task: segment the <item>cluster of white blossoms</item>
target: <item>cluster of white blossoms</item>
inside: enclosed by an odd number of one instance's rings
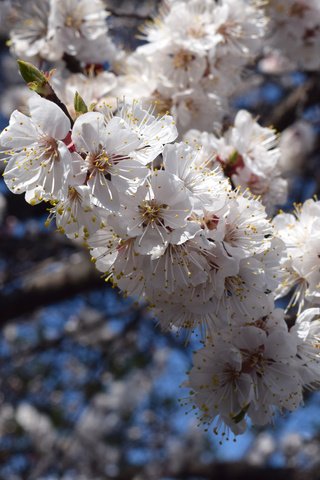
[[[79,93],[87,105],[95,104],[95,108],[96,110],[100,108],[104,109],[104,105],[107,104],[109,110],[111,107],[115,111],[117,107],[117,101],[112,92],[117,87],[117,77],[111,71],[105,71],[93,64],[89,68],[86,74],[80,73],[68,74],[64,71],[54,75],[51,81],[54,89],[58,96],[68,108],[69,112],[73,115],[75,114],[74,107],[74,97],[77,91]]]
[[[55,219],[58,229],[70,238],[82,238],[89,247],[97,268],[125,294],[135,296],[149,303],[163,329],[186,330],[190,336],[195,330],[201,333],[206,347],[196,355],[189,382],[193,391],[192,400],[201,412],[200,417],[203,422],[217,418],[217,429],[222,423],[236,433],[244,431],[246,414],[256,424],[263,424],[271,420],[275,407],[293,410],[302,402],[302,388],[314,385],[318,377],[318,357],[316,347],[318,328],[316,323],[303,324],[303,333],[299,321],[289,333],[282,311],[274,310],[275,291],[285,280],[280,260],[286,257],[283,228],[276,232],[262,204],[249,193],[234,190],[220,167],[198,147],[194,148],[187,143],[171,143],[179,136],[171,115],[156,117],[137,102],[119,105],[116,112],[104,105],[101,111],[78,112],[74,122],[58,105],[34,94],[28,104],[28,114],[13,111],[9,125],[0,135],[0,142],[7,160],[4,172],[5,183],[13,193],[25,193],[26,200],[33,204],[43,201],[51,203],[49,221]],[[299,349],[314,359],[307,363]],[[268,150],[262,145],[262,153],[268,154]]]
[[[320,219],[320,201],[309,199],[302,205],[295,205],[295,211],[293,214],[285,213],[280,213],[273,219],[273,223],[277,231],[277,235],[282,239],[286,246],[281,262],[284,270],[284,274],[283,279],[278,288],[278,297],[282,297],[293,291],[291,302],[293,305],[298,304],[300,310],[306,306],[315,306],[320,304],[320,239],[319,235]]]
[[[125,53],[121,46],[116,45],[110,35],[107,21],[110,15],[103,0],[17,0],[12,7],[12,11],[8,18],[12,18],[8,44],[12,53],[15,57],[29,61],[37,65],[54,68],[55,75],[51,79],[52,85],[60,98],[73,114],[73,97],[76,90],[88,104],[109,100],[109,94],[117,85],[116,75],[110,71],[105,71],[106,65],[113,68],[124,59]],[[16,108],[26,105],[31,94],[26,87],[18,84],[11,85],[1,97],[0,106],[1,113],[7,116]],[[5,71],[12,69],[13,59],[8,58],[2,66]],[[116,99],[112,92],[112,102],[116,107]]]
[[[58,230],[72,239],[80,239],[89,249],[97,269],[126,295],[131,295],[148,304],[163,330],[199,335],[204,347],[196,353],[187,384],[192,389],[187,401],[199,410],[200,423],[213,423],[216,430],[243,433],[249,421],[259,426],[272,422],[276,411],[293,411],[303,402],[303,390],[320,388],[320,309],[314,307],[320,304],[320,250],[319,233],[320,201],[309,200],[292,215],[282,213],[271,219],[276,207],[287,201],[287,181],[282,175],[286,167],[279,148],[279,139],[274,129],[261,126],[247,111],[239,110],[232,125],[226,128],[230,97],[242,87],[244,67],[260,52],[267,26],[266,9],[275,8],[279,16],[290,7],[290,16],[300,15],[306,22],[310,1],[305,0],[299,14],[293,7],[302,2],[261,2],[246,0],[170,0],[163,6],[159,17],[145,27],[144,38],[147,42],[127,58],[125,73],[119,76],[105,71],[99,63],[116,58],[114,47],[107,35],[106,12],[102,0],[28,0],[22,17],[11,32],[11,46],[14,54],[40,61],[58,62],[58,72],[45,74],[26,62],[19,62],[21,75],[32,90],[26,108],[12,112],[9,124],[0,135],[1,158],[5,161],[4,181],[13,193],[24,193],[26,201],[33,205],[43,201],[50,205],[48,224],[55,222]],[[294,294],[289,306],[299,304],[298,317],[287,326],[286,311],[276,308],[275,301],[292,290]],[[71,73],[69,57],[73,58],[81,69]]]
[[[25,193],[25,198],[29,203],[34,204],[44,200],[55,204],[52,211],[56,216],[58,227],[71,235],[78,236],[82,226],[89,231],[96,230],[103,221],[98,212],[103,210],[110,213],[118,210],[120,206],[120,195],[124,192],[134,190],[144,182],[149,170],[147,166],[162,150],[164,144],[172,141],[178,136],[171,117],[165,116],[158,120],[135,104],[121,108],[117,116],[108,110],[103,114],[99,112],[87,112],[76,119],[72,128],[70,118],[56,104],[34,94],[28,103],[28,116],[16,110],[11,116],[9,125],[0,135],[1,146],[5,148],[5,154],[9,160],[4,172],[4,179],[10,190],[15,193]],[[88,209],[88,203],[93,205]]]
[[[305,70],[318,70],[320,67],[319,53],[320,45],[320,4],[318,0],[266,0],[266,13],[270,18],[270,34],[266,41],[266,46],[270,47],[286,58],[291,62],[291,70],[297,66]]]
[[[143,71],[144,97],[146,101],[155,103],[160,111],[170,111],[175,118],[180,133],[192,128],[212,131],[213,121],[219,122],[228,110],[228,100],[243,84],[242,75],[244,68],[260,51],[267,22],[262,10],[254,2],[243,0],[225,0],[217,2],[213,0],[175,0],[165,4],[158,17],[145,26],[143,39],[148,42],[138,48],[127,60],[126,68],[127,74],[119,77],[117,95],[130,94],[137,83],[141,85],[141,76]]]
[[[246,429],[248,418],[255,425],[263,425],[272,422],[277,409],[291,411],[295,410],[303,401],[303,388],[319,388],[320,361],[318,352],[320,343],[320,309],[307,309],[298,317],[294,326],[289,331],[284,318],[283,310],[278,309],[254,322],[223,329],[207,341],[204,348],[194,354],[194,365],[189,375],[189,385],[192,389],[190,393],[192,404],[200,409],[199,420],[207,424],[214,422],[215,430],[223,429],[225,434],[230,428],[235,434],[241,433]]]
[[[102,63],[115,57],[116,53],[115,47],[107,34],[108,30],[106,20],[108,14],[102,0],[45,0],[28,0],[23,2],[18,10],[18,19],[10,33],[10,43],[13,53],[20,58],[31,59],[36,62],[41,60],[56,61],[61,60],[65,54],[76,56],[78,60],[87,63]]]
[[[278,276],[277,259],[280,254],[282,243],[273,238],[273,230],[262,205],[251,197],[232,191],[229,183],[219,169],[212,169],[202,162],[198,151],[183,143],[164,147],[160,169],[152,169],[136,192],[129,192],[120,198],[120,208],[107,220],[108,224],[88,240],[99,270],[112,273],[118,286],[129,295],[138,293],[144,296],[153,307],[160,324],[165,328],[177,327],[192,331],[198,327],[205,333],[232,322],[240,316],[248,321],[255,320],[272,308],[272,292],[277,284],[276,280]]]
[[[213,134],[196,130],[190,130],[184,135],[185,140],[196,146],[202,145],[204,155],[221,166],[226,176],[230,178],[234,186],[240,187],[244,190],[248,189],[255,196],[259,197],[268,214],[272,214],[276,206],[283,205],[287,199],[288,184],[286,179],[282,177],[281,153],[278,147],[278,136],[273,129],[260,126],[248,111],[242,110],[236,114],[233,126],[228,129],[219,137]]]

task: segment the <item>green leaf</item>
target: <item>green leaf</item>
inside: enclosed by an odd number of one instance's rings
[[[19,67],[20,73],[22,77],[25,81],[28,84],[37,85],[42,87],[43,86],[47,83],[47,79],[44,73],[42,72],[36,67],[30,63],[20,60],[17,61]]]
[[[233,165],[237,162],[239,155],[238,151],[236,150],[234,150],[234,151],[229,157],[228,161],[229,165]]]
[[[84,101],[78,92],[76,92],[74,98],[74,108],[77,115],[80,115],[88,112],[88,108]]]
[[[97,102],[94,102],[89,105],[89,109],[90,113],[92,110],[93,112],[97,104]]]

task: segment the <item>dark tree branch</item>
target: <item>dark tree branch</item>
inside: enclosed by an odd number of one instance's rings
[[[178,472],[172,472],[169,465],[163,470],[163,476],[179,480],[266,480],[303,480],[298,471],[292,468],[273,468],[266,466],[256,466],[243,462],[223,463],[215,462],[207,465],[195,465],[185,469],[183,468]],[[122,472],[114,480],[133,480],[142,474],[141,470],[132,467]],[[159,478],[148,476],[148,480],[155,480]],[[305,480],[309,477],[305,476]]]
[[[126,12],[117,11],[109,7],[108,8],[108,12],[113,16],[118,18],[122,18],[133,19],[139,21],[145,21],[152,20],[152,17],[149,15],[141,15],[135,12],[126,13]]]
[[[41,269],[36,273],[21,279],[21,286],[8,293],[0,292],[0,305],[1,317],[0,326],[2,327],[11,319],[29,314],[39,308],[53,304],[67,299],[77,294],[86,292],[96,288],[106,288],[106,283],[101,279],[101,275],[96,271],[85,252],[79,252],[76,264],[73,256],[62,264],[58,269],[51,272],[41,272]]]
[[[320,77],[318,73],[311,72],[305,83],[292,91],[285,97],[266,119],[265,124],[267,125],[271,125],[279,131],[282,131],[294,123],[294,121],[301,117],[301,113],[307,108],[320,103]]]

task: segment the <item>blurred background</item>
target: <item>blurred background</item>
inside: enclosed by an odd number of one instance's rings
[[[178,403],[188,392],[181,385],[190,366],[193,348],[198,347],[196,339],[186,346],[185,340],[173,334],[163,334],[144,307],[122,296],[99,276],[90,261],[88,252],[44,224],[47,214],[46,205],[30,207],[22,196],[12,195],[0,180],[0,383],[0,480],[35,479],[57,480],[160,480],[183,479],[189,480],[320,479],[320,393],[312,394],[306,397],[305,407],[290,415],[277,418],[273,427],[262,430],[255,429],[237,438],[221,439],[197,426],[194,416]],[[235,108],[245,108],[259,115],[260,122],[286,132],[286,154],[294,168],[289,171],[291,189],[289,207],[292,201],[302,201],[317,193],[319,186],[320,85],[318,72],[293,72],[282,74],[272,71],[257,74],[254,86],[233,101]],[[12,21],[12,2],[1,0],[0,5],[1,44],[0,59],[0,127],[4,128],[13,109],[21,102],[22,82],[6,43]],[[108,1],[110,33],[117,43],[130,49],[139,42],[135,38],[139,25],[150,17],[159,6],[154,0]],[[258,67],[253,65],[251,73],[256,74]]]

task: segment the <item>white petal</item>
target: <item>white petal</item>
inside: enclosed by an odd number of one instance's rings
[[[31,97],[28,103],[32,120],[40,129],[43,132],[54,138],[63,140],[67,135],[70,130],[71,126],[69,118],[65,114],[56,104],[37,95],[38,96]]]

